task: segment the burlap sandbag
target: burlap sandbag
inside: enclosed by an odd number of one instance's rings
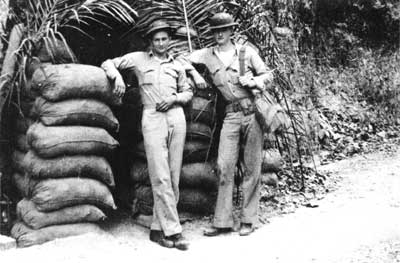
[[[15,130],[16,134],[26,134],[26,133],[29,128],[34,122],[32,119],[22,115],[18,114],[18,115],[15,121]]]
[[[11,158],[12,166],[14,169],[16,171],[20,173],[24,173],[23,158],[24,160],[25,153],[18,150],[14,150],[11,155]]]
[[[58,101],[76,98],[88,98],[100,100],[108,104],[120,104],[121,100],[112,92],[112,88],[103,69],[102,68],[89,65],[75,64],[61,64],[59,65],[48,65],[37,69],[32,76],[32,89],[37,91],[46,99],[50,101]]]
[[[35,100],[22,100],[18,103],[19,109],[20,107],[21,112],[24,116],[29,117],[31,114]]]
[[[187,120],[191,122],[200,122],[205,124],[209,126],[209,127],[213,127],[215,120],[216,117],[215,104],[213,100],[202,98],[203,97],[194,96],[191,102],[184,108],[185,110],[185,115]]]
[[[214,165],[213,163],[205,162],[200,163],[192,163],[184,164],[182,167],[180,183],[180,188],[193,188],[200,189],[206,192],[213,192],[217,191],[218,187],[218,178],[215,172]]]
[[[262,173],[269,173],[278,172],[283,168],[284,162],[284,161],[281,155],[277,149],[269,149],[263,151],[262,171]]]
[[[218,190],[218,178],[214,170],[214,165],[211,163],[204,162],[206,163],[194,163],[184,164],[181,171],[180,178],[180,188],[192,188],[201,189],[204,191],[212,192]],[[133,163],[133,164],[130,170],[131,181],[135,184],[145,185],[150,186],[151,184],[146,162],[138,160]]]
[[[52,158],[65,155],[105,155],[115,150],[119,143],[103,129],[99,128],[82,126],[45,126],[40,123],[36,123],[30,127],[27,133],[28,144],[40,156],[44,158]]]
[[[147,162],[142,160],[136,160],[132,165],[130,169],[130,176],[132,183],[137,184],[145,185],[150,186],[150,180],[148,171]]]
[[[192,189],[189,188],[185,189],[180,189],[180,196],[178,204],[178,211],[183,212],[188,212],[196,214],[210,214],[214,212],[214,208],[216,201],[216,193],[211,193],[203,191],[200,189]]]
[[[17,150],[22,152],[25,153],[29,150],[29,146],[27,142],[27,139],[26,134],[18,134],[15,139],[15,145]]]
[[[35,102],[32,112],[32,117],[39,120],[44,124],[48,126],[78,125],[98,127],[103,128],[109,131],[118,131],[119,125],[118,121],[113,114],[110,108],[105,104],[99,101],[90,99],[72,99],[59,102],[50,102],[40,97],[38,97]]]
[[[80,235],[90,233],[96,233],[101,234],[103,232],[99,226],[95,224],[91,223],[82,223],[61,225],[51,226],[36,230],[30,228],[23,223],[18,221],[11,230],[11,236],[17,240],[17,247],[27,247],[42,244],[46,242],[61,238]]]
[[[38,211],[34,203],[27,199],[22,199],[17,205],[17,214],[18,218],[22,220],[25,224],[34,229],[39,229],[47,226],[54,225],[69,224],[73,223],[90,222],[96,222],[105,220],[106,216],[100,209],[95,206],[91,205],[80,205],[62,208],[62,209],[50,212],[42,212]]]
[[[86,177],[95,179],[100,181],[111,187],[115,187],[115,184],[112,170],[108,162],[105,158],[98,156],[85,156],[81,155],[71,156],[63,156],[50,159],[43,159],[36,155],[33,151],[29,151],[25,156],[23,160],[23,165],[24,169],[32,178],[39,179],[75,177]]]
[[[195,139],[197,140],[186,141],[184,148],[183,161],[183,163],[206,162],[210,155],[210,143],[199,140]]]
[[[32,77],[34,72],[39,68],[47,66],[52,64],[54,63],[46,62],[41,62],[38,57],[34,56],[31,57],[31,58],[27,60],[25,68],[25,74],[27,81],[27,88],[26,90],[32,94],[35,94],[31,88],[32,82]],[[35,97],[37,97],[38,96],[37,91]]]
[[[204,214],[202,215],[211,214],[214,210],[216,199],[216,193],[208,193],[198,189],[192,189],[188,188],[186,189],[180,189],[179,199],[178,206],[178,212],[188,212],[196,214]],[[136,189],[135,199],[134,213],[137,213],[147,215],[151,215],[153,206],[153,196],[151,187],[147,186],[141,186]]]
[[[31,200],[34,202],[38,210],[44,212],[53,211],[65,207],[83,204],[90,204],[98,206],[102,208],[111,209],[116,209],[113,198],[110,191],[107,186],[97,180],[86,178],[61,178],[59,179],[48,179],[38,182],[30,191]]]
[[[206,162],[209,156],[210,152],[210,144],[207,142],[201,140],[195,139],[184,142],[185,143],[183,155],[183,163],[204,162]],[[138,158],[142,160],[146,160],[146,155],[144,147],[144,143],[145,142],[141,141],[136,146],[134,150],[134,155]]]
[[[187,128],[186,141],[197,140],[195,139],[201,140],[206,142],[210,142],[212,137],[212,131],[210,127],[205,124],[198,122],[189,122],[191,123],[187,123]]]
[[[28,197],[29,195],[30,188],[32,188],[34,183],[35,182],[31,182],[30,177],[23,173],[17,173],[17,172],[12,175],[12,183],[16,188],[21,197]]]

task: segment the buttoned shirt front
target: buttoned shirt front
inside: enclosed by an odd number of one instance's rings
[[[239,52],[242,46],[238,44],[235,44],[235,51],[231,61],[221,61],[220,57],[218,56],[217,47],[206,48],[195,51],[188,57],[191,63],[198,64],[204,64],[210,72],[214,84],[221,92],[224,98],[228,101],[235,101],[253,96],[247,88],[241,87],[238,80],[240,75],[239,56]],[[268,71],[264,63],[261,58],[253,48],[246,46],[245,59],[245,75],[249,76],[255,80],[258,89],[263,90],[265,89],[265,82],[272,79],[272,73]]]
[[[115,78],[117,74],[112,68],[107,65],[109,61],[119,70],[133,70],[137,78],[144,107],[145,106],[154,106],[169,96],[176,95],[178,103],[184,103],[188,102],[192,98],[193,94],[187,82],[185,71],[179,62],[175,61],[172,57],[168,55],[166,60],[159,59],[151,52],[134,52],[126,54],[126,55],[105,61],[102,66],[110,78]]]

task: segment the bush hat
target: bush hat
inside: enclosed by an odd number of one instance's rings
[[[213,15],[210,19],[209,25],[209,29],[212,30],[218,29],[231,27],[239,25],[238,24],[238,23],[234,21],[233,17],[229,14],[224,12],[220,12]]]
[[[160,20],[155,20],[150,26],[146,33],[147,38],[148,37],[152,35],[154,33],[161,30],[164,30],[170,33],[171,33],[172,29],[172,28],[169,23],[168,24],[165,20],[159,19]]]
[[[180,37],[187,37],[187,30],[186,26],[181,26],[183,27],[179,27],[175,32],[175,36]],[[198,35],[196,31],[195,29],[194,31],[194,29],[190,27],[189,30],[190,35],[193,39],[194,38],[198,37]]]

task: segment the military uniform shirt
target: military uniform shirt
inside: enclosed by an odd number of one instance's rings
[[[221,92],[224,98],[228,101],[235,101],[252,96],[248,89],[241,87],[238,80],[240,75],[239,56],[239,51],[242,45],[235,44],[235,51],[231,61],[221,61],[220,56],[218,56],[217,47],[206,48],[192,52],[188,58],[191,63],[198,64],[202,64],[206,65],[210,72],[214,84]],[[265,64],[257,53],[253,48],[246,46],[245,59],[245,74],[253,78],[256,83],[258,89],[263,90],[265,89],[265,82],[272,79],[272,73],[266,69]]]
[[[118,70],[133,70],[138,80],[143,105],[152,107],[167,97],[172,95],[176,95],[178,103],[186,103],[191,99],[193,94],[187,82],[186,75],[184,70],[180,63],[176,61],[169,55],[166,60],[160,60],[151,52],[135,52],[129,53],[123,56],[108,60],[101,65],[111,79],[115,79],[118,73],[111,68],[107,66],[107,62],[111,61]]]

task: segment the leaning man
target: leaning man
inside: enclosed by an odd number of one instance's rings
[[[260,194],[260,184],[263,138],[263,133],[255,117],[254,91],[261,91],[265,89],[265,83],[272,79],[272,74],[267,69],[264,63],[255,50],[248,46],[244,47],[236,43],[232,39],[233,29],[237,24],[229,13],[217,13],[210,20],[210,29],[214,37],[215,46],[193,52],[189,57],[191,64],[202,64],[207,67],[211,75],[214,86],[220,91],[227,104],[221,132],[218,150],[217,170],[219,177],[219,188],[213,223],[212,227],[204,231],[204,235],[213,236],[232,231],[234,223],[232,198],[234,183],[234,175],[238,161],[240,165],[243,176],[242,188],[243,192],[243,202],[241,213],[239,235],[248,235],[254,231],[254,226],[258,219],[258,205]],[[194,70],[189,71],[198,87],[206,87],[204,79]],[[242,52],[242,63],[238,62]],[[240,74],[241,63],[243,75]]]
[[[179,198],[179,182],[186,131],[186,123],[182,105],[191,100],[193,94],[187,82],[184,70],[167,52],[171,36],[171,26],[164,20],[154,21],[146,34],[151,44],[150,52],[133,52],[117,58],[107,60],[101,65],[107,75],[115,84],[114,91],[118,96],[123,97],[125,90],[125,85],[119,70],[131,70],[137,75],[143,107],[142,122],[142,129],[149,174],[154,198],[153,217],[150,233],[150,240],[168,248],[174,247],[183,250],[188,249],[188,243],[183,236],[177,210],[177,205]]]

